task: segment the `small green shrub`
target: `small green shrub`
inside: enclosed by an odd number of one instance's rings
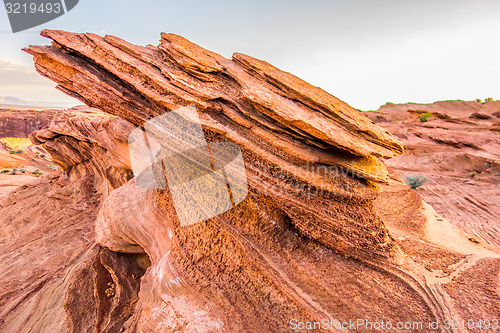
[[[487,99],[486,97],[484,101],[486,102],[493,101],[493,98],[489,97],[487,97]]]
[[[41,158],[44,158],[45,156],[45,154],[40,155]]]
[[[412,189],[417,189],[415,188],[419,187],[429,180],[427,177],[420,175],[414,174],[410,174],[412,175],[404,175],[405,181]]]
[[[480,103],[483,101],[479,98],[478,98],[473,101]]]
[[[23,169],[19,169],[20,172],[24,174],[25,172],[26,174],[26,169],[22,168]]]
[[[57,167],[54,165],[53,164],[49,165],[49,167],[50,169],[55,171],[56,169],[57,171]]]
[[[41,171],[37,168],[38,169],[35,169],[32,173],[36,175],[41,175],[44,173]]]
[[[10,149],[9,152],[10,154],[14,154],[17,152],[13,149]]]
[[[421,123],[422,122],[427,122],[429,117],[431,116],[431,112],[429,111],[427,112],[422,114],[418,117]]]
[[[13,169],[11,172],[11,175],[15,175],[17,173],[17,169]]]
[[[23,152],[23,150],[18,150],[17,149],[16,154],[22,154]]]
[[[0,171],[2,173],[7,173],[10,171],[8,169],[4,169]]]

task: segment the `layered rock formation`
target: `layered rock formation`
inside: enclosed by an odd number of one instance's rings
[[[329,322],[327,331],[336,331],[334,323],[361,320],[373,322],[427,322],[454,318],[494,319],[498,308],[499,256],[470,242],[428,206],[395,176],[390,176],[380,158],[390,158],[402,152],[402,145],[390,134],[338,99],[307,83],[264,62],[239,53],[228,60],[173,34],[162,34],[160,46],[139,47],[113,37],[45,30],[43,34],[53,40],[52,46],[33,46],[26,50],[34,56],[37,71],[58,83],[58,89],[119,118],[100,114],[80,116],[70,115],[52,128],[34,133],[31,138],[46,147],[66,172],[61,177],[18,192],[12,201],[2,203],[0,222],[5,229],[3,260],[14,268],[2,277],[8,282],[2,296],[0,328],[11,330],[166,332],[288,332],[296,322]],[[230,141],[242,147],[249,187],[248,197],[237,207],[217,217],[181,228],[168,190],[148,190],[138,187],[131,175],[125,140],[133,128],[158,115],[188,105],[196,105],[208,141]],[[40,234],[45,246],[43,255],[20,276],[14,272],[43,245],[13,231],[25,229]],[[32,195],[44,196],[30,205],[19,205]],[[391,184],[381,196],[377,184]],[[21,215],[20,206],[30,211]],[[479,295],[480,303],[469,295]],[[64,243],[56,250],[52,244]]]
[[[131,315],[131,308],[139,288],[137,279],[129,279],[131,273],[138,277],[144,272],[136,258],[111,252],[97,246],[94,240],[94,223],[102,200],[110,192],[130,179],[132,174],[126,163],[120,160],[121,154],[128,158],[126,137],[132,126],[123,120],[101,114],[83,113],[75,115],[70,111],[65,111],[57,125],[34,133],[30,137],[35,143],[44,145],[53,155],[54,161],[65,169],[61,175],[47,174],[9,194],[0,204],[1,246],[2,274],[0,278],[0,331],[5,332],[25,332],[30,330],[40,332],[53,332],[62,331],[87,332],[95,329],[103,331],[117,332],[122,323]]]
[[[294,193],[275,196],[284,206],[294,225],[307,235],[339,250],[350,248],[349,253],[366,250],[370,253],[386,253],[392,245],[385,229],[374,216],[366,202],[374,197],[375,193],[369,181],[386,181],[388,171],[378,157],[391,157],[402,152],[402,147],[393,137],[343,102],[315,87],[262,61],[236,53],[231,61],[193,44],[179,36],[164,33],[159,47],[138,47],[112,36],[102,37],[91,34],[70,34],[58,31],[44,31],[44,35],[55,40],[52,47],[33,46],[26,50],[34,56],[36,68],[42,74],[55,80],[60,90],[80,99],[89,105],[118,116],[136,125],[141,125],[147,120],[181,106],[194,105],[200,110],[200,118],[209,140],[229,140],[241,146],[247,164],[248,178],[251,187],[268,195],[271,188],[289,188],[295,183],[302,183],[327,196],[337,196],[339,209],[333,211],[329,209],[329,202],[318,196],[312,199],[319,210],[304,214],[305,206],[295,198],[308,193]],[[340,173],[326,174],[320,166],[334,165],[367,180],[345,176]],[[267,172],[263,176],[261,170],[267,166],[283,172],[288,179],[280,179]]]

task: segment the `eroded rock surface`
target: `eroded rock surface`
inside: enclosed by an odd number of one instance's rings
[[[399,138],[405,145],[405,154],[385,162],[401,176],[416,174],[425,175],[430,180],[418,189],[418,193],[442,215],[468,233],[477,240],[500,253],[500,203],[497,199],[500,195],[500,110],[500,101],[477,102],[445,101],[431,104],[386,104],[377,111],[364,113]],[[426,122],[420,122],[419,116],[430,111],[430,116]],[[484,116],[478,118],[477,113]]]
[[[131,256],[114,253],[99,246],[94,239],[94,224],[101,202],[110,192],[130,179],[132,174],[126,163],[120,162],[120,154],[127,153],[126,132],[132,128],[130,124],[118,118],[88,113],[75,114],[68,110],[62,116],[59,123],[47,129],[32,133],[31,138],[35,143],[44,145],[64,171],[61,175],[46,174],[12,192],[0,202],[0,219],[2,274],[0,278],[0,331],[5,332],[24,332],[28,331],[47,332],[69,331],[76,332],[100,331],[117,332],[131,314],[133,305],[137,299],[139,284],[138,280],[147,265],[140,266],[141,260]]]
[[[22,258],[33,258],[41,245],[13,232],[26,229],[19,206],[30,211],[22,214],[34,220],[46,248],[34,266],[49,266],[43,275],[30,266],[23,275],[11,270],[1,278],[11,281],[3,293],[17,298],[2,298],[0,328],[18,331],[50,327],[51,331],[204,332],[290,332],[290,322],[367,320],[373,322],[427,322],[481,314],[485,318],[494,318],[500,305],[498,294],[499,256],[472,242],[441,217],[395,175],[389,174],[381,158],[390,158],[403,152],[401,144],[390,134],[338,99],[311,85],[260,60],[237,53],[229,60],[173,34],[163,34],[159,46],[138,47],[112,36],[44,31],[54,41],[52,46],[31,46],[27,51],[33,55],[38,72],[58,83],[59,89],[119,118],[101,114],[73,115],[51,128],[33,133],[33,140],[42,143],[65,172],[63,176],[30,189],[20,189],[16,200],[2,203],[1,226],[12,225],[6,235],[3,258],[19,271],[23,263],[16,251],[24,250]],[[218,217],[181,228],[168,190],[144,190],[131,177],[125,139],[133,128],[158,115],[191,104],[197,105],[207,141],[231,141],[242,147],[250,193],[240,205]],[[22,196],[48,194],[30,208]],[[482,297],[477,303],[462,291],[470,289]],[[16,279],[34,287],[14,287]],[[58,252],[67,258],[55,263]],[[33,302],[53,305],[32,307]],[[50,209],[37,215],[39,207]]]

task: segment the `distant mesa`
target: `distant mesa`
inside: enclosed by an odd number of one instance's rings
[[[10,96],[0,96],[0,104],[4,104],[21,105],[28,105],[27,102],[24,101],[18,98]]]

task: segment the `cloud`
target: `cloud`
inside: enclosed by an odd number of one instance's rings
[[[13,96],[24,100],[46,102],[64,102],[73,105],[80,104],[77,100],[67,96],[55,88],[55,84],[51,81],[39,75],[33,67],[26,66],[17,61],[0,57],[0,96]]]
[[[0,58],[0,87],[10,86],[15,85],[33,85],[50,86],[54,86],[49,81],[43,78],[36,72],[34,68],[23,65],[16,61],[10,59]]]
[[[7,70],[12,70],[25,69],[29,68],[27,66],[23,66],[21,63],[13,60],[8,59],[0,58],[0,68],[3,68]]]

